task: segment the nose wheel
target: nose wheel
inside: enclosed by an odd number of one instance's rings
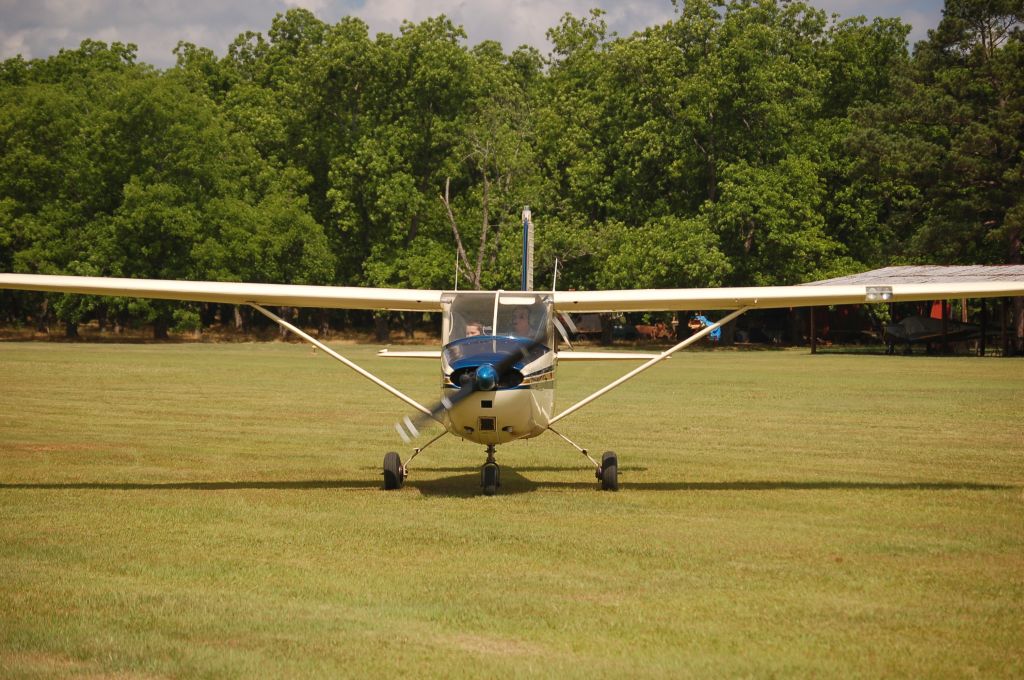
[[[481,469],[481,485],[485,496],[493,496],[497,492],[497,488],[500,487],[500,469],[494,458],[495,449],[494,445],[488,445],[487,450],[487,459]]]

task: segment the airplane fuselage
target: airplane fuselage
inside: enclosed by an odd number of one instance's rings
[[[495,445],[540,435],[547,429],[553,410],[557,359],[552,336],[550,293],[484,292],[471,291],[446,294],[444,309],[442,368],[442,400],[453,400],[469,382],[476,388],[472,394],[445,411],[444,424],[449,432],[461,438],[487,445]],[[491,376],[488,372],[514,354],[518,357],[501,376]]]

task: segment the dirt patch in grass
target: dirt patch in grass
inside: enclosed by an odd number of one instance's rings
[[[109,451],[112,447],[102,445],[95,443],[81,443],[67,442],[69,443],[49,444],[14,444],[8,452],[13,455],[24,454],[81,453],[103,451]]]
[[[91,680],[110,680],[154,678],[158,676],[133,672],[106,672],[100,669],[94,664],[58,654],[39,652],[0,652],[0,667],[6,677],[33,677],[42,676],[87,678]]]
[[[550,648],[539,644],[500,636],[464,633],[458,633],[436,637],[438,644],[448,647],[480,655],[505,657],[512,656],[520,657],[527,656],[550,656],[552,652]]]

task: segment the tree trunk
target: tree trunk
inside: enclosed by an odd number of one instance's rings
[[[456,243],[456,250],[457,254],[456,263],[456,284],[458,280],[459,262],[462,263],[461,269],[469,278],[473,289],[480,290],[480,283],[479,278],[473,279],[474,274],[462,242],[460,232],[449,200],[450,181],[450,177],[446,179],[444,194],[440,198],[446,210]]]
[[[115,335],[123,335],[127,320],[127,315],[124,310],[120,310],[115,314],[113,331]]]
[[[789,344],[796,346],[804,346],[806,339],[803,334],[803,330],[808,325],[802,308],[791,308],[788,312],[789,329],[788,338]]]
[[[474,279],[474,287],[477,291],[481,289],[482,272],[483,261],[490,227],[489,222],[489,190],[490,182],[485,172],[483,175],[481,204],[482,210],[481,236],[473,275]]]
[[[405,312],[402,317],[402,324],[405,338],[410,340],[414,339],[415,322],[416,316],[416,312]]]
[[[1024,353],[1024,297],[1014,297],[1011,302],[1011,317],[1009,345],[1008,349],[1011,356],[1016,356]],[[1017,228],[1010,234],[1008,260],[1010,264],[1020,264],[1024,256],[1024,241],[1021,230]]]
[[[201,328],[210,328],[216,321],[220,305],[215,303],[210,304],[202,304],[200,311]]]
[[[1012,310],[1013,320],[1012,327],[1014,330],[1011,340],[1011,351],[1014,356],[1018,356],[1024,353],[1024,297],[1017,297],[1013,299]]]
[[[390,335],[389,322],[388,315],[385,315],[374,316],[375,332],[375,338],[378,343],[385,343],[389,341]]]
[[[1000,301],[1000,346],[1003,357],[1011,355],[1007,320],[1010,298],[1002,298]]]
[[[66,321],[65,324],[65,337],[69,339],[76,339],[79,337],[78,328],[78,322]]]
[[[319,337],[323,339],[328,339],[330,332],[330,317],[327,309],[321,309],[319,312],[318,321]]]
[[[287,322],[293,323],[294,308],[285,306],[278,309],[280,318]],[[278,336],[280,340],[286,340],[288,336],[289,332],[284,326],[278,324]]]
[[[153,337],[157,340],[165,340],[169,339],[169,319],[165,316],[161,315],[153,322]]]
[[[605,346],[613,344],[614,319],[611,315],[605,314],[600,314],[599,316],[601,327],[600,344]]]
[[[48,300],[44,298],[40,306],[40,311],[36,318],[36,328],[37,332],[48,333],[48,327],[49,307]]]
[[[708,201],[715,203],[717,200],[717,165],[716,161],[715,134],[716,130],[714,113],[710,113],[708,118],[709,128],[708,150],[706,156],[708,175],[707,197]]]

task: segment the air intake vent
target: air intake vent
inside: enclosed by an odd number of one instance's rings
[[[483,417],[479,419],[480,427],[479,429],[482,431],[496,431],[496,419],[492,417]]]

